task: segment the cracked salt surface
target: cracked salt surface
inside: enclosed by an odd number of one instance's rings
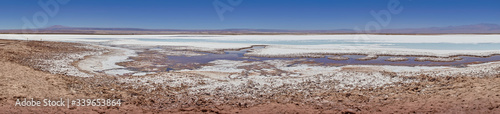
[[[242,78],[240,82],[252,81],[258,83],[262,85],[266,84],[272,87],[278,87],[284,84],[292,84],[303,83],[304,80],[310,80],[314,78],[322,77],[323,81],[336,81],[339,83],[336,87],[340,88],[347,89],[355,87],[378,87],[383,85],[398,82],[404,81],[398,77],[394,77],[383,75],[374,71],[371,73],[356,72],[342,71],[342,67],[315,66],[311,66],[304,64],[289,66],[289,64],[293,63],[292,61],[278,60],[272,60],[261,62],[252,62],[241,64],[245,61],[239,61],[219,60],[212,62],[216,65],[210,66],[206,66],[199,69],[193,70],[185,70],[181,72],[198,73],[202,75],[208,75],[205,71],[224,72],[228,75],[232,73],[238,73],[246,70],[238,68],[244,66],[258,64],[269,64],[275,67],[272,69],[267,69],[263,70],[264,72],[267,70],[281,70],[294,73],[295,74],[300,74],[296,76],[287,75],[289,76],[267,76],[257,75],[247,76],[246,78]],[[217,74],[209,77],[214,78],[220,80],[227,80],[230,82],[218,82],[219,86],[227,86],[231,85],[238,86],[240,85],[235,85],[230,78],[225,77],[221,74]],[[218,86],[216,85],[207,85],[207,88],[214,88],[209,86]],[[411,69],[416,69],[412,67]]]
[[[293,87],[297,89],[304,88],[299,85],[310,84],[318,85],[319,89],[330,89],[334,88],[341,89],[367,88],[374,87],[379,87],[388,84],[399,82],[405,83],[416,82],[413,80],[403,80],[403,78],[387,76],[380,73],[365,73],[343,72],[331,72],[333,73],[297,77],[283,76],[279,77],[279,76],[268,77],[264,76],[250,76],[246,78],[238,79],[217,79],[201,76],[195,76],[194,74],[178,73],[164,73],[152,75],[144,77],[134,77],[121,79],[121,82],[136,84],[142,84],[152,86],[151,84],[162,84],[171,87],[179,87],[183,86],[188,87],[191,94],[210,93],[235,93],[243,95],[248,93],[244,92],[248,90],[241,87],[251,86],[251,88],[256,88],[256,90],[281,90],[289,87]],[[269,94],[277,91],[265,91],[261,94]]]
[[[466,68],[438,67],[419,67],[385,66],[363,65],[351,65],[340,67],[318,66],[312,66],[303,64],[299,65],[290,65],[291,61],[283,60],[273,60],[261,62],[250,62],[223,60],[213,61],[214,66],[209,66],[195,70],[155,74],[142,77],[131,77],[120,79],[121,82],[128,83],[132,85],[147,85],[152,86],[158,84],[171,87],[188,87],[189,94],[227,94],[250,95],[279,93],[281,91],[291,90],[312,91],[309,87],[313,86],[315,90],[326,90],[334,88],[340,90],[346,90],[358,88],[368,88],[390,86],[395,83],[406,83],[419,82],[415,79],[405,79],[406,76],[416,76],[424,74],[430,76],[476,76],[480,77],[485,76],[494,76],[500,73],[500,62],[495,62],[482,64],[472,65]],[[229,75],[242,76],[238,72],[244,70],[240,67],[257,64],[264,64],[273,65],[273,68],[267,68],[262,71],[277,70],[277,69],[292,72],[301,72],[300,76],[275,76],[253,75],[242,78],[231,78],[225,76]],[[212,69],[215,66],[222,66],[229,69]],[[217,72],[213,77],[207,71]],[[395,70],[394,74],[384,72],[390,72]],[[362,71],[359,69],[371,69]],[[345,68],[354,68],[352,69],[343,69]],[[311,72],[307,73],[308,69]]]
[[[500,62],[489,62],[491,63],[487,63],[472,65],[467,66],[469,67],[461,68],[447,68],[432,70],[420,72],[401,72],[399,75],[404,76],[425,75],[438,77],[447,76],[460,76],[479,77],[487,77],[494,76],[500,74]]]

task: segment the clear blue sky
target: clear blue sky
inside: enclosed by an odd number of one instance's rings
[[[60,5],[60,11],[53,17],[49,17],[48,23],[43,26],[62,25],[76,27],[117,27],[140,28],[163,29],[222,29],[237,28],[314,30],[351,29],[357,26],[363,28],[366,23],[375,20],[370,14],[370,11],[378,11],[387,9],[388,0],[245,0],[240,4],[236,6],[231,6],[234,10],[223,14],[224,20],[221,21],[213,5],[214,0],[72,0],[65,5]],[[388,26],[383,28],[409,28],[432,27],[486,23],[500,24],[500,0],[399,0],[404,9],[400,14],[392,15],[392,20]],[[36,12],[44,11],[38,4],[38,0],[2,0],[0,3],[0,29],[21,29],[24,23],[21,18],[25,17],[30,20]],[[227,0],[218,0],[228,5]],[[48,0],[39,0],[44,2]]]

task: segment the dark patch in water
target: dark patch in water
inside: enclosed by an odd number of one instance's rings
[[[166,71],[172,71],[176,69],[171,68],[166,68],[165,72]]]

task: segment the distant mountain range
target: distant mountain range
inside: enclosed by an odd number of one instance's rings
[[[455,26],[441,27],[421,28],[400,29],[387,29],[380,31],[383,33],[431,33],[429,34],[436,33],[447,33],[451,34],[462,33],[500,33],[500,25],[494,24],[477,24],[473,25],[469,25]]]
[[[0,33],[5,34],[70,34],[359,34],[351,29],[325,30],[289,30],[267,29],[232,29],[210,30],[192,30],[170,29],[151,29],[129,28],[98,28],[76,27],[70,27],[58,25],[40,29],[28,30],[0,30]],[[418,28],[396,29],[384,29],[374,34],[496,34],[500,33],[500,25],[494,24],[477,24],[473,25],[454,26],[442,27]]]

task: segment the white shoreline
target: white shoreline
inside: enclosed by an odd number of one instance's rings
[[[110,52],[104,54],[96,55],[91,56],[78,62],[77,67],[78,67],[82,70],[90,72],[97,74],[99,74],[99,72],[104,72],[105,74],[112,75],[122,75],[128,73],[134,73],[135,71],[124,70],[125,67],[117,65],[115,63],[130,61],[128,58],[133,56],[137,56],[136,52],[133,50],[123,48],[113,47],[103,46],[99,46],[105,48],[106,48],[110,50]]]

